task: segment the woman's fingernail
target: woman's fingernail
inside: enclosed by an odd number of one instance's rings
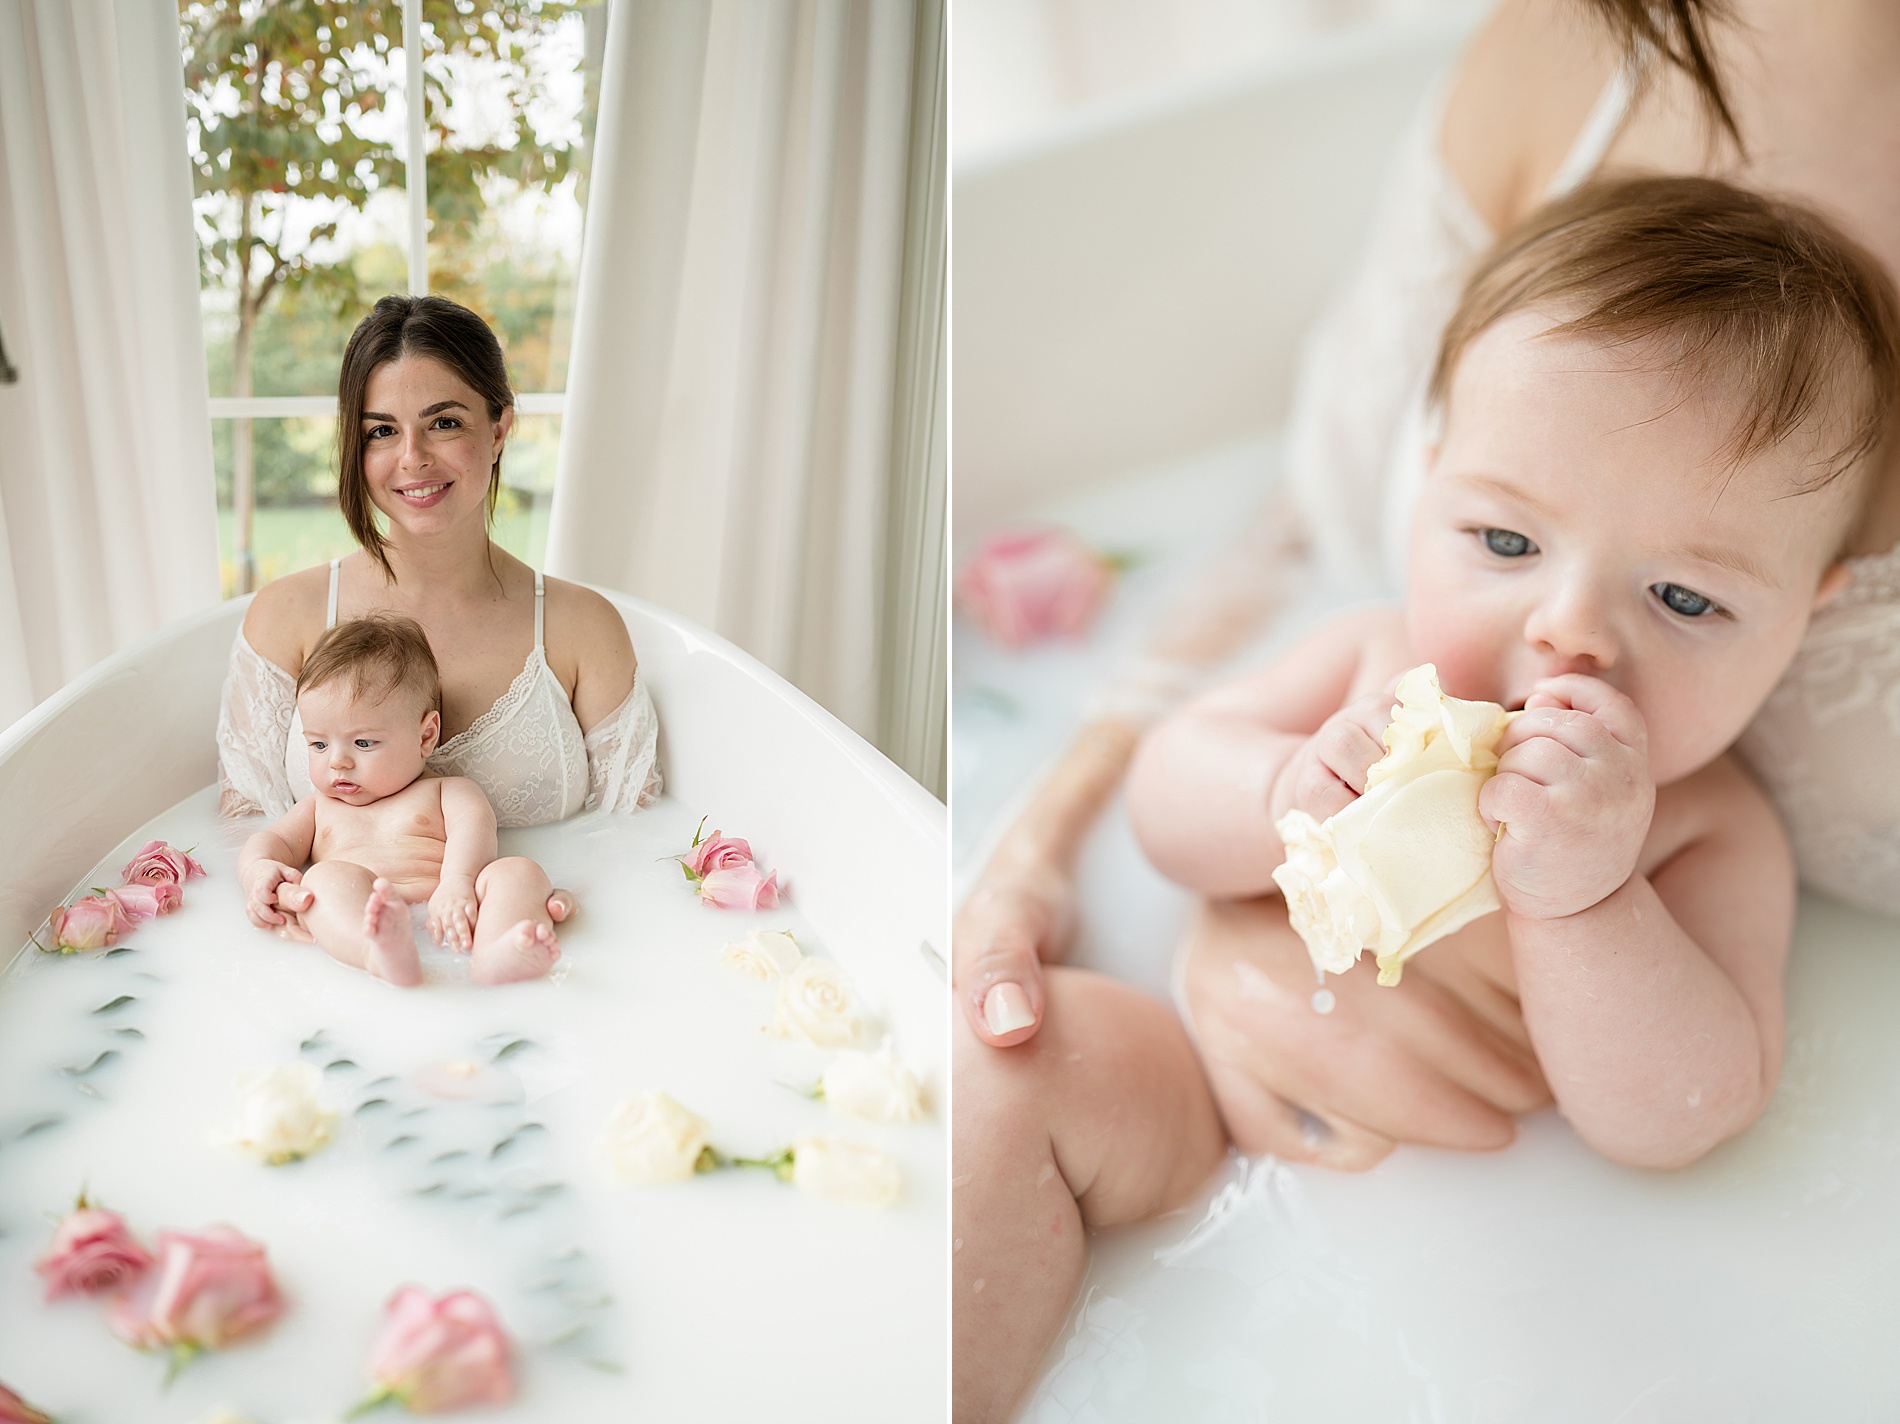
[[[1000,1036],[1031,1026],[1036,1022],[1028,997],[1022,988],[1014,983],[1003,983],[991,988],[984,1001],[984,1017],[991,1033]]]

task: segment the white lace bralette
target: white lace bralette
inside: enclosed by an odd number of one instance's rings
[[[488,794],[501,828],[546,824],[585,809],[631,810],[652,800],[661,789],[657,761],[657,717],[643,679],[638,676],[624,701],[594,728],[583,735],[568,697],[546,660],[544,648],[544,582],[537,570],[535,588],[535,642],[522,670],[489,710],[436,749],[427,764],[437,774],[469,777]],[[276,817],[312,790],[295,698],[295,678],[255,651],[240,631],[235,642],[218,724],[223,811],[232,815],[257,810]],[[332,560],[326,628],[335,626],[339,561]]]

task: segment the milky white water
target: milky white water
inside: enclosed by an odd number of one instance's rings
[[[0,981],[0,1379],[67,1424],[194,1424],[222,1406],[260,1424],[331,1420],[366,1392],[365,1358],[386,1297],[404,1282],[486,1295],[518,1344],[519,1402],[479,1418],[581,1421],[737,1418],[881,1421],[942,1418],[945,1392],[946,1169],[941,1036],[916,1008],[917,944],[832,944],[797,912],[797,846],[754,846],[791,886],[790,904],[758,916],[701,907],[668,857],[686,849],[699,813],[667,799],[634,817],[591,817],[502,836],[504,852],[533,855],[581,899],[555,980],[493,989],[459,982],[438,953],[427,956],[437,981],[403,992],[247,925],[234,875],[239,836],[217,822],[207,790],[130,836],[85,884],[112,885],[131,851],[151,837],[195,847],[211,878],[189,882],[183,911],[141,926],[111,955],[22,955]],[[159,1228],[229,1223],[265,1245],[290,1309],[267,1333],[196,1361],[163,1393],[163,1362],[119,1344],[94,1303],[69,1297],[45,1307],[31,1265],[81,1185],[149,1242]],[[719,947],[753,928],[783,928],[848,969],[872,1006],[890,1008],[899,1053],[924,1077],[930,1116],[921,1125],[873,1125],[842,1117],[780,1085],[815,1083],[827,1055],[768,1035],[772,991],[720,968]],[[616,1101],[640,1088],[661,1088],[710,1121],[724,1152],[761,1156],[811,1130],[868,1141],[902,1162],[907,1196],[882,1213],[812,1198],[759,1171],[726,1171],[673,1187],[623,1187],[593,1155],[593,1139]],[[323,1067],[326,1100],[344,1114],[335,1142],[307,1161],[271,1169],[206,1140],[233,1115],[232,1079],[243,1069],[301,1060]],[[465,1099],[440,1096],[442,1062],[480,1063]]]

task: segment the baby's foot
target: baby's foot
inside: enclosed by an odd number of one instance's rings
[[[558,941],[550,928],[528,919],[523,919],[497,939],[485,945],[477,944],[472,957],[472,973],[476,982],[487,984],[507,983],[544,976],[560,955]]]
[[[398,986],[412,986],[421,982],[422,975],[407,905],[384,878],[373,881],[371,892],[365,903],[363,929],[368,943],[365,967],[369,972]]]
[[[551,920],[557,923],[561,923],[571,916],[576,906],[575,898],[571,892],[565,889],[556,888],[551,893],[546,903],[546,910]]]

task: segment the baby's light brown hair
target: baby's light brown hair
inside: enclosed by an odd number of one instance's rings
[[[377,613],[339,623],[321,636],[304,663],[296,682],[296,694],[348,678],[352,697],[358,700],[386,698],[400,691],[413,695],[423,711],[440,711],[441,698],[439,669],[424,630],[414,620],[398,615]]]
[[[1728,384],[1742,412],[1726,454],[1736,465],[1811,427],[1817,439],[1816,473],[1799,488],[1816,489],[1845,474],[1871,471],[1892,452],[1900,397],[1900,303],[1881,264],[1824,217],[1801,204],[1748,191],[1708,178],[1652,177],[1593,182],[1537,211],[1499,243],[1474,271],[1442,338],[1430,385],[1431,402],[1442,409],[1460,356],[1479,334],[1513,312],[1538,306],[1572,312],[1555,330],[1629,344],[1655,337],[1674,344],[1677,363]]]

